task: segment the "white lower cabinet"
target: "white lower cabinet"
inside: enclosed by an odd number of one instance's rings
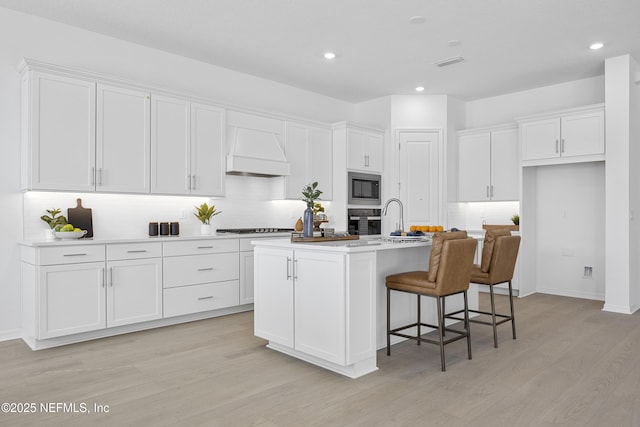
[[[162,318],[162,258],[152,258],[150,259],[126,260],[111,261],[107,262],[107,322],[106,327],[112,327],[158,319]]]
[[[203,240],[184,242],[164,242],[163,273],[163,293],[164,317],[169,317],[200,312],[239,305],[239,239],[230,239],[221,241]]]
[[[357,362],[372,361],[375,370],[375,323],[372,319],[375,299],[374,290],[371,286],[362,286],[364,277],[373,277],[375,270],[375,254],[334,254],[309,250],[293,250],[258,246],[255,250],[255,288],[254,327],[255,335],[268,340],[270,347],[353,377],[358,376],[361,372]]]
[[[240,239],[240,256],[239,260],[240,264],[239,274],[240,286],[239,292],[240,304],[252,304],[254,301],[254,254],[250,239]]]
[[[43,266],[38,268],[36,291],[39,310],[35,314],[36,338],[43,339],[56,337],[101,329],[106,327],[104,275],[105,267],[104,262],[94,262],[89,263]]]

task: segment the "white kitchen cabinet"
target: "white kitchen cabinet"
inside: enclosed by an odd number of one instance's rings
[[[224,109],[202,104],[192,103],[187,100],[152,93],[151,100],[151,193],[186,195],[203,195],[207,196],[224,195]]]
[[[318,182],[322,193],[320,200],[333,200],[332,135],[331,130],[293,122],[286,122],[285,153],[290,165],[290,175],[284,177],[284,198],[300,200],[302,188],[309,183]]]
[[[519,119],[523,166],[530,166],[604,160],[605,147],[604,108],[601,104],[568,110],[523,118]]]
[[[190,108],[188,100],[152,94],[151,99],[151,192],[163,194],[189,194],[192,183],[190,171],[190,155],[189,151],[190,143],[189,133],[190,129]]]
[[[507,126],[498,128],[459,131],[458,196],[458,201],[506,201],[519,200],[519,189],[520,163],[517,127]]]
[[[226,240],[203,240],[179,242],[165,242],[163,252],[163,292],[164,318],[206,311],[239,305],[239,239],[228,239]]]
[[[254,301],[254,254],[250,239],[240,239],[240,256],[239,261],[240,267],[239,276],[240,296],[239,294],[240,304],[252,304]]]
[[[329,254],[302,250],[292,250],[265,248],[258,248],[256,254],[256,279],[255,300],[255,334],[260,337],[332,363],[344,365],[347,359],[345,338],[346,330],[346,314],[345,299],[346,283],[344,274],[345,268],[344,255]]]
[[[347,135],[347,168],[351,170],[356,170],[381,173],[383,169],[383,144],[384,138],[382,133],[380,133],[348,125],[346,129]]]
[[[45,339],[101,329],[106,327],[105,304],[104,262],[95,262],[60,265],[44,266],[38,269],[38,294],[37,333],[36,338]]]
[[[22,88],[22,184],[23,190],[47,190],[94,191],[95,155],[95,105],[96,86],[94,82],[55,74],[49,74],[31,70],[23,73]]]
[[[150,187],[150,93],[119,87],[97,84],[97,114],[96,163],[96,190],[108,192],[149,193]]]
[[[107,245],[106,284],[106,327],[112,327],[159,319],[163,317],[162,292],[162,252],[160,243],[151,243],[147,244],[131,244]]]
[[[225,113],[223,108],[216,107],[209,105],[191,102],[190,159],[190,167],[191,183],[190,194],[202,196],[224,196],[225,190]]]

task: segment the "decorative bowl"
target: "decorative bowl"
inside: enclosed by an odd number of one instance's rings
[[[77,239],[82,237],[87,234],[87,230],[83,230],[79,231],[57,231],[55,232],[55,236],[56,238],[65,239]]]

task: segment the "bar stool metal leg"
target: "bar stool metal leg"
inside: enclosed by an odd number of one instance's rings
[[[417,300],[417,337],[418,337],[417,341],[417,345],[421,345],[421,340],[419,339],[421,336],[421,299],[419,293],[417,296],[416,294]]]
[[[493,331],[494,344],[494,348],[498,348],[497,333],[496,315],[495,304],[493,285],[489,285],[490,292],[491,308],[492,323]]]
[[[441,298],[443,297],[437,296],[437,313],[438,319],[439,341],[441,361],[441,369],[443,372],[446,371],[445,363],[444,346],[444,329],[442,319],[442,309]]]
[[[391,291],[388,287],[387,290],[387,338],[387,356],[390,356],[390,338],[391,334],[390,332],[391,328],[390,313],[390,299]]]
[[[465,328],[467,336],[468,358],[470,361],[472,358],[471,348],[470,329],[469,315],[468,306],[468,298],[467,291],[465,291],[464,294],[464,299],[465,321]]]
[[[509,292],[509,299],[510,303],[511,317],[512,329],[513,339],[516,339],[516,330],[515,323],[514,308],[512,290],[512,282],[510,281],[508,282]]]

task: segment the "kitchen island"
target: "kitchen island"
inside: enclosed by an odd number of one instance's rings
[[[267,347],[352,378],[356,378],[377,370],[376,352],[386,345],[386,303],[385,276],[405,271],[428,269],[431,242],[425,241],[399,243],[375,239],[314,243],[293,243],[288,239],[262,239],[251,242],[255,245],[254,273],[254,317],[255,335],[269,341]],[[394,295],[392,302],[392,327],[414,321],[417,315],[415,300],[411,295]],[[423,298],[422,318],[424,322],[436,323],[435,300]],[[462,308],[462,298],[447,300],[447,307],[452,310]],[[477,308],[477,292],[470,288],[469,297],[470,308]],[[393,343],[403,340],[396,336]]]

